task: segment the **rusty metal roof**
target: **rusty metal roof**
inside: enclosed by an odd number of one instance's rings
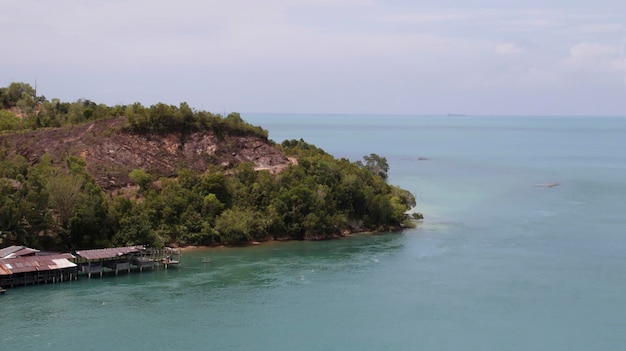
[[[0,259],[0,275],[9,275],[19,273],[28,272],[43,271],[75,267],[76,264],[68,260],[68,254],[59,254],[61,255],[41,256],[30,256],[4,259]]]
[[[36,257],[51,259],[66,259],[71,260],[76,258],[76,256],[70,253],[56,253],[54,254],[39,255]]]
[[[0,258],[4,258],[20,250],[24,249],[24,246],[17,246],[13,245],[11,246],[10,246],[0,249]]]
[[[34,249],[26,247],[24,247],[24,248],[10,255],[13,257],[18,257],[31,255],[35,254],[39,252],[39,250]]]
[[[66,259],[52,259],[52,263],[53,261],[55,264],[57,269],[59,269],[75,267],[77,266],[75,263],[71,262]]]
[[[12,274],[10,270],[6,268],[0,263],[0,276],[5,275],[10,275]]]
[[[31,255],[35,254],[39,252],[39,250],[23,246],[17,246],[13,245],[2,249],[0,249],[0,258],[11,258]]]
[[[132,253],[136,253],[146,249],[144,246],[131,246],[129,247],[124,247],[112,248],[100,249],[86,250],[76,251],[76,255],[82,258],[89,259],[87,260],[106,259],[113,258],[125,255]]]

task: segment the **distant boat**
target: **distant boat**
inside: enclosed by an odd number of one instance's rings
[[[550,183],[543,183],[533,184],[533,186],[538,187],[554,187],[560,185],[560,183],[558,182],[552,182]]]
[[[459,113],[448,113],[447,116],[460,117],[466,116],[465,114]]]
[[[0,287],[0,294],[5,294],[6,290],[4,288]]]
[[[202,260],[203,263],[211,263],[211,258],[209,257],[203,257]]]

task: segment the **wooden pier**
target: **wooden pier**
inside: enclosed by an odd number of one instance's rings
[[[73,280],[77,279],[79,274],[86,275],[91,278],[92,274],[97,274],[101,277],[106,273],[118,275],[120,273],[131,273],[133,269],[140,272],[146,269],[153,269],[161,267],[167,270],[170,265],[180,267],[182,256],[182,249],[166,247],[158,249],[141,246],[135,246],[77,251],[73,254],[67,253],[60,254],[42,253],[38,250],[17,246],[0,249],[0,287],[8,287],[46,283],[54,283]],[[0,294],[5,290],[0,288]]]
[[[84,250],[76,252],[77,260],[82,272],[86,273],[90,278],[92,273],[99,274],[101,277],[105,268],[117,275],[121,272],[131,273],[132,266],[136,268],[141,272],[145,269],[154,269],[154,267],[162,266],[166,269],[172,265],[180,265],[182,254],[181,250],[167,247],[162,249],[148,248],[144,246],[131,246],[106,249]]]
[[[136,256],[131,259],[131,264],[139,268],[140,272],[142,272],[144,268],[148,268],[153,269],[155,265],[155,262],[153,258],[140,256],[138,257]]]
[[[123,247],[86,250],[76,251],[76,261],[79,266],[81,271],[87,274],[90,279],[92,274],[98,274],[102,277],[105,268],[109,269],[109,271],[114,271],[116,276],[120,272],[126,272],[130,273],[130,261],[132,256],[140,253],[146,250],[144,246],[132,246],[128,247]]]
[[[168,247],[167,247],[163,249],[162,253],[163,257],[159,260],[159,263],[163,265],[166,270],[167,270],[168,266],[173,265],[174,265],[178,266],[180,263],[182,259],[182,250]]]

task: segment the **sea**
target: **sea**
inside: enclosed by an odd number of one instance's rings
[[[395,233],[355,235],[337,240],[310,242],[276,242],[246,247],[185,250],[180,267],[98,278],[84,278],[68,283],[11,288],[0,299],[0,350],[512,350],[624,350],[626,344],[626,117],[575,116],[442,116],[275,114],[241,114],[245,120],[268,130],[272,140],[303,139],[338,157],[355,161],[372,152],[387,158],[390,168],[388,181],[412,192],[425,219],[414,228]],[[203,263],[203,257],[211,257],[211,263]]]

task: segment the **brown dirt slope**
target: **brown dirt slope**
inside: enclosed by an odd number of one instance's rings
[[[177,169],[186,168],[201,172],[206,171],[211,164],[226,170],[242,162],[253,162],[256,169],[266,169],[272,172],[278,172],[290,164],[290,160],[286,157],[268,141],[258,136],[238,136],[226,135],[219,137],[211,131],[193,133],[185,135],[180,133],[158,134],[134,134],[123,131],[122,127],[126,122],[125,118],[113,118],[76,126],[53,129],[39,129],[31,132],[0,136],[2,146],[7,148],[8,156],[22,155],[30,163],[35,165],[44,154],[49,154],[55,164],[60,164],[70,155],[77,156],[85,160],[87,169],[102,188],[111,191],[128,186],[131,182],[128,175],[134,169],[142,169],[150,173],[165,177],[175,176]]]

